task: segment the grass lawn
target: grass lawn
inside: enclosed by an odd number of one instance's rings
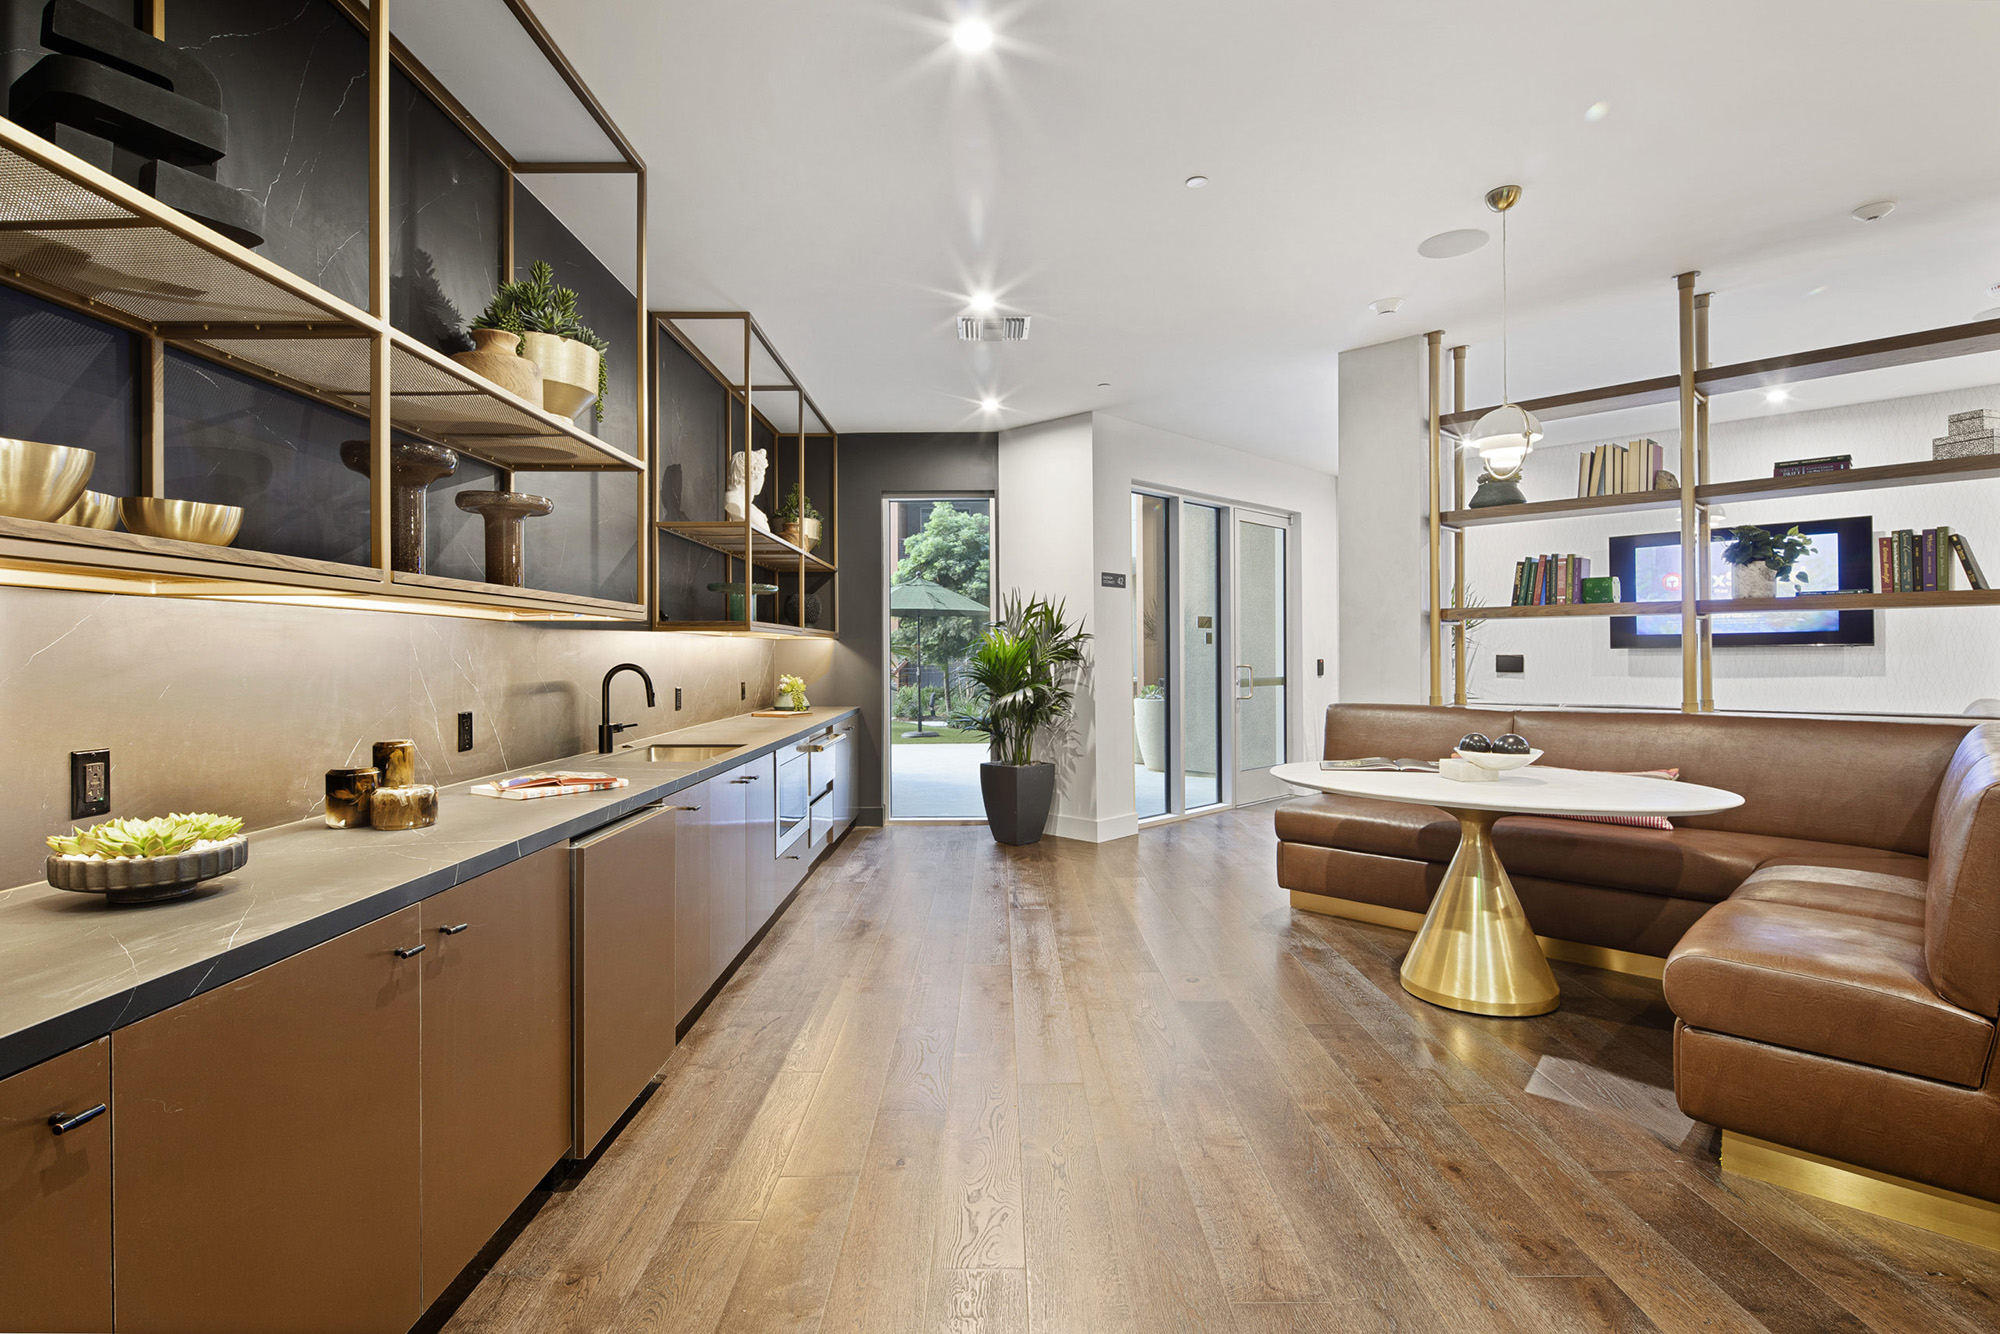
[[[892,744],[902,745],[947,744],[986,744],[986,738],[979,733],[951,727],[935,719],[926,721],[924,730],[938,735],[912,739],[908,734],[916,728],[916,722],[904,719],[893,719],[892,724]]]

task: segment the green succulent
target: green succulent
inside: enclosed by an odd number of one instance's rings
[[[242,819],[206,814],[175,814],[143,820],[111,819],[85,829],[75,829],[70,836],[52,836],[46,841],[51,850],[61,855],[82,855],[110,859],[166,856],[185,851],[201,842],[219,842],[236,836],[242,829]]]
[[[483,312],[473,320],[471,327],[501,329],[511,333],[540,332],[573,339],[593,347],[599,354],[598,394],[593,418],[601,423],[608,386],[608,362],[609,342],[580,321],[577,292],[555,283],[553,268],[545,261],[535,262],[527,280],[502,283]],[[518,356],[521,345],[517,342],[515,351]]]

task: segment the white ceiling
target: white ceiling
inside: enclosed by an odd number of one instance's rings
[[[1498,397],[1499,246],[1444,261],[1419,258],[1416,244],[1434,232],[1495,224],[1480,196],[1505,181],[1526,190],[1512,218],[1512,392],[1522,397],[1674,370],[1674,273],[1698,268],[1715,296],[1713,346],[1718,363],[1970,319],[2000,299],[2000,102],[1994,88],[2000,5],[1989,0],[1397,0],[736,0],[541,1],[536,11],[650,165],[651,303],[665,309],[750,309],[840,430],[939,430],[1028,423],[1093,408],[1258,453],[1333,468],[1339,351],[1435,328],[1473,346],[1472,402]],[[614,267],[630,270],[630,211],[595,205],[588,180],[536,181]],[[1025,345],[961,345],[952,327],[968,293],[983,286],[1035,323]],[[993,52],[966,58],[948,44],[950,20],[983,11],[1001,36]],[[1925,372],[1920,387],[1995,380],[1984,360]],[[1899,202],[1892,217],[1864,226],[1849,211],[1879,197]],[[1369,301],[1403,297],[1398,314],[1369,314]],[[977,409],[986,393],[1004,402],[997,419]],[[483,39],[456,24],[462,56]],[[1855,390],[1800,394],[1811,407]]]

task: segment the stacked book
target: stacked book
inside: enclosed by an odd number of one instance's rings
[[[1815,458],[1779,462],[1774,465],[1773,478],[1783,478],[1801,476],[1833,471],[1852,470],[1852,456],[1844,454],[1835,456],[1823,456]]]
[[[1933,458],[1940,460],[2000,453],[2000,411],[1982,409],[1949,415],[1947,435],[1933,440]]]
[[[1590,560],[1579,555],[1545,555],[1524,559],[1517,563],[1511,606],[1561,605],[1584,602],[1582,585],[1589,572]]]
[[[1581,497],[1598,496],[1650,491],[1654,489],[1654,477],[1666,466],[1663,448],[1649,438],[1622,444],[1605,444],[1583,452],[1579,457],[1577,496]]]
[[[1899,593],[1953,590],[1956,586],[1955,568],[1962,568],[1971,589],[1986,590],[1989,586],[1965,538],[1945,526],[1919,531],[1899,529],[1878,539],[1880,591]]]

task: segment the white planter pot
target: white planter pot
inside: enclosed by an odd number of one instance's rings
[[[1165,772],[1167,758],[1166,729],[1166,700],[1162,698],[1135,698],[1133,702],[1135,737],[1140,761],[1149,772]]]
[[[1770,598],[1775,596],[1776,574],[1766,563],[1759,562],[1749,565],[1731,565],[1732,597],[1736,599]]]

